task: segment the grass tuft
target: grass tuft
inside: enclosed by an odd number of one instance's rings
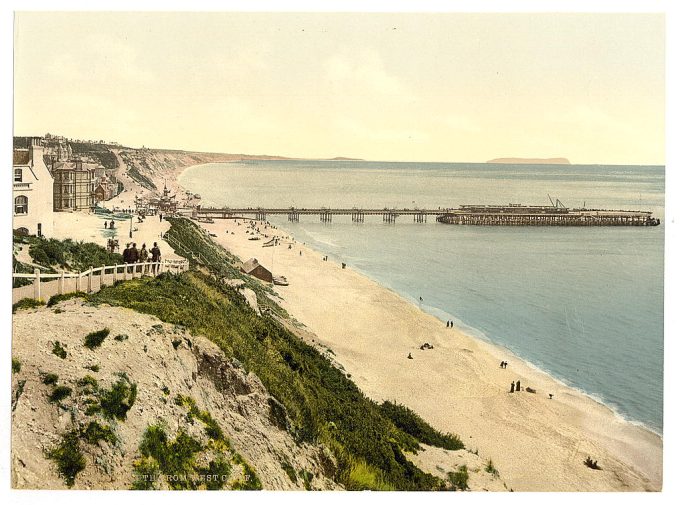
[[[65,386],[56,386],[52,391],[49,398],[49,401],[54,403],[59,402],[67,397],[72,394],[72,388]]]
[[[54,385],[57,383],[58,379],[58,375],[53,373],[47,373],[43,375],[41,379],[44,385]]]
[[[27,309],[39,307],[45,305],[44,301],[40,300],[35,300],[31,298],[25,298],[12,305],[12,313],[15,314],[17,310]]]
[[[100,347],[105,338],[109,335],[110,331],[108,328],[104,328],[104,329],[87,334],[84,341],[84,346],[93,351],[96,348]]]
[[[53,345],[52,353],[59,357],[59,358],[64,359],[67,357],[67,352],[66,350],[59,341],[55,341]]]
[[[77,474],[85,468],[86,462],[80,448],[79,435],[76,430],[72,430],[63,435],[59,444],[47,453],[47,457],[55,461],[59,473],[63,478],[66,484],[69,488],[73,487]]]
[[[63,301],[75,298],[87,298],[87,293],[80,291],[76,291],[74,292],[54,295],[49,299],[47,303],[47,307],[51,307]]]
[[[469,477],[467,465],[461,465],[456,472],[449,472],[448,475],[449,481],[453,490],[465,491],[469,489],[468,482]]]
[[[21,361],[17,358],[12,358],[11,365],[11,369],[13,374],[15,373],[19,373],[21,370]]]

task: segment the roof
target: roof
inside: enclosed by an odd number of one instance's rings
[[[30,158],[30,152],[26,149],[20,149],[22,150],[14,149],[13,152],[13,165],[25,165],[29,164]]]
[[[242,268],[245,273],[249,273],[253,271],[258,267],[262,267],[264,269],[268,271],[265,267],[260,264],[256,258],[251,258],[243,264]]]

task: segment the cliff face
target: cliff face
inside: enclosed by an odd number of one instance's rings
[[[486,163],[507,164],[570,164],[570,161],[566,158],[498,158],[487,161]]]
[[[79,489],[175,488],[268,489],[335,489],[339,486],[327,477],[336,469],[334,459],[324,447],[296,443],[285,429],[286,414],[253,373],[246,373],[238,362],[226,359],[220,348],[203,337],[191,335],[178,326],[161,323],[158,319],[123,308],[86,306],[82,300],[69,300],[51,307],[18,312],[14,318],[13,357],[21,366],[12,376],[12,487],[28,489],[58,489],[70,486]],[[111,330],[99,347],[89,348],[85,345],[86,334],[106,328]],[[184,454],[178,459],[167,454]]]

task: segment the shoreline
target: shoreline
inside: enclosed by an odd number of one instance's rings
[[[462,332],[459,328],[447,329],[437,317],[424,311],[397,293],[355,270],[322,260],[323,255],[301,243],[291,242],[295,247],[284,260],[279,253],[274,274],[287,276],[292,286],[273,288],[281,297],[280,304],[329,348],[365,394],[377,401],[395,400],[408,406],[438,429],[458,434],[469,449],[492,459],[506,482],[517,490],[656,490],[661,488],[661,437],[620,417],[608,406],[565,384],[502,347]],[[242,259],[258,256],[265,267],[269,267],[259,241],[250,241],[245,234],[246,226],[232,222],[196,223],[217,236],[215,240]],[[432,343],[447,355],[428,362],[425,369],[416,370],[417,381],[402,368],[408,351],[420,360],[418,345],[424,341]],[[609,468],[618,467],[603,482],[593,483],[582,460],[591,453]],[[507,394],[506,384],[517,378],[540,393]],[[441,396],[449,393],[453,382],[457,398],[442,406]],[[319,268],[334,269],[327,283],[320,277]],[[509,420],[512,416],[531,420],[532,427]],[[327,289],[311,290],[304,287],[311,282],[321,283]],[[530,478],[525,472],[533,457],[538,460]],[[511,359],[510,371],[499,369],[498,362]],[[428,397],[418,384],[429,385],[434,392]],[[448,410],[466,413],[462,418],[452,419]],[[375,326],[390,326],[396,318],[398,327],[383,331]],[[397,342],[387,340],[396,334],[402,349],[394,353]],[[466,361],[461,368],[451,363],[452,358]],[[524,434],[519,444],[512,440],[517,431]],[[479,416],[488,417],[489,423],[480,425]],[[507,398],[522,398],[517,404],[509,403]],[[546,392],[554,392],[555,400],[545,398]],[[327,311],[330,304],[344,310]],[[536,478],[542,471],[550,480]],[[523,455],[505,458],[504,453]],[[375,306],[362,306],[369,299]],[[353,337],[370,335],[360,341]],[[555,443],[566,437],[567,443]],[[265,233],[284,231],[268,229]],[[535,455],[542,452],[540,462]],[[498,432],[505,432],[501,441]],[[339,279],[336,274],[350,279]]]
[[[353,266],[346,267],[355,271],[410,303],[425,314],[435,317],[443,324],[447,320],[451,320],[455,323],[454,327],[467,336],[489,345],[491,349],[495,349],[498,359],[509,359],[508,355],[516,361],[521,361],[537,373],[545,375],[549,379],[554,381],[564,388],[568,388],[586,397],[607,409],[619,420],[640,428],[663,439],[663,433],[642,421],[631,419],[617,409],[615,405],[610,404],[596,394],[587,391],[573,384],[569,384],[568,380],[555,376],[553,372],[534,363],[529,359],[521,356],[502,344],[493,341],[480,330],[466,323],[456,316],[436,307],[425,305],[418,307],[417,300],[399,292],[391,286],[382,281],[373,278],[371,274]],[[435,312],[440,312],[447,315],[446,319],[442,319]],[[309,247],[309,249],[320,254],[326,254],[325,252]],[[283,231],[289,232],[280,228]]]
[[[438,317],[422,309],[389,287],[379,283],[366,274],[350,267],[343,269],[333,261],[323,261],[321,252],[291,239],[277,247],[275,275],[286,275],[292,284],[303,280],[318,295],[324,291],[351,291],[354,299],[344,296],[305,296],[288,287],[274,286],[283,308],[315,334],[323,345],[328,346],[364,393],[377,401],[395,400],[405,404],[438,429],[458,434],[470,450],[476,449],[494,462],[506,482],[517,490],[548,491],[661,490],[663,475],[663,436],[642,423],[630,420],[599,399],[561,380],[502,346],[458,328],[448,329]],[[400,308],[402,314],[387,310],[390,315],[413,320],[411,326],[425,326],[439,334],[435,336],[428,333],[428,341],[460,358],[466,350],[476,358],[461,371],[444,362],[419,373],[419,378],[426,384],[430,375],[441,390],[430,402],[420,387],[404,387],[394,382],[409,382],[409,377],[374,353],[366,352],[366,344],[385,347],[385,335],[378,335],[363,342],[349,342],[339,334],[349,325],[356,334],[375,333],[376,321],[349,321],[355,315],[361,320],[361,310],[355,311],[365,289],[382,300],[386,298]],[[246,226],[229,220],[216,220],[214,224],[196,223],[216,236],[215,240],[243,260],[257,256],[268,269],[271,265],[265,258],[271,253],[261,247],[262,241],[248,241],[245,234]],[[554,389],[555,399],[540,398],[541,408],[527,404],[522,408],[506,404],[509,397],[495,379],[505,371],[497,366],[501,360],[512,360],[510,367],[523,383],[542,393]],[[462,398],[449,402],[458,409],[469,411],[462,419],[450,419],[438,402],[451,382],[458,382]],[[527,408],[541,411],[531,416],[533,427],[517,426],[508,426],[508,413],[500,411],[507,406],[511,414],[523,416]],[[408,350],[419,357],[418,340],[402,331],[400,337],[405,349],[396,359],[404,359]],[[581,461],[592,453],[608,472],[591,472]],[[482,430],[478,427],[480,415],[489,415],[488,403],[496,404],[499,410]],[[262,234],[292,237],[286,229],[268,227]],[[440,334],[453,335],[464,343],[452,346],[441,339]],[[319,267],[330,267],[332,280],[325,282],[318,274]],[[492,400],[476,395],[475,390],[492,389],[496,390]],[[340,309],[355,305],[353,314],[341,314],[344,310],[324,310],[329,303]],[[533,400],[540,397],[524,391],[511,397]],[[525,431],[521,444],[513,441],[514,430]],[[479,365],[480,360],[492,378],[480,377]],[[479,375],[475,378],[464,377],[471,367]],[[561,426],[548,435],[540,431],[552,431],[554,422]],[[180,188],[179,176],[190,167],[185,167],[174,181]],[[295,255],[286,253],[289,242]],[[515,376],[506,374],[507,385]],[[338,280],[336,274],[351,278]]]

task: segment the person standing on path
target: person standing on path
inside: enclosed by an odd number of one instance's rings
[[[156,263],[160,262],[161,256],[161,252],[156,242],[154,242],[153,247],[151,250],[151,258],[153,263],[152,268],[152,269],[154,276],[159,266]]]
[[[136,247],[136,243],[133,243],[129,253],[130,263],[133,264],[138,262],[139,258],[139,252]],[[132,272],[134,273],[136,269],[132,266]]]
[[[130,260],[130,245],[131,244],[127,243],[125,248],[122,254],[124,264],[125,263],[126,264],[130,263],[129,258]]]
[[[142,263],[146,263],[148,260],[149,254],[145,244],[144,242],[139,252],[139,261]],[[148,265],[143,265],[142,268],[142,274],[145,275],[148,273]]]

